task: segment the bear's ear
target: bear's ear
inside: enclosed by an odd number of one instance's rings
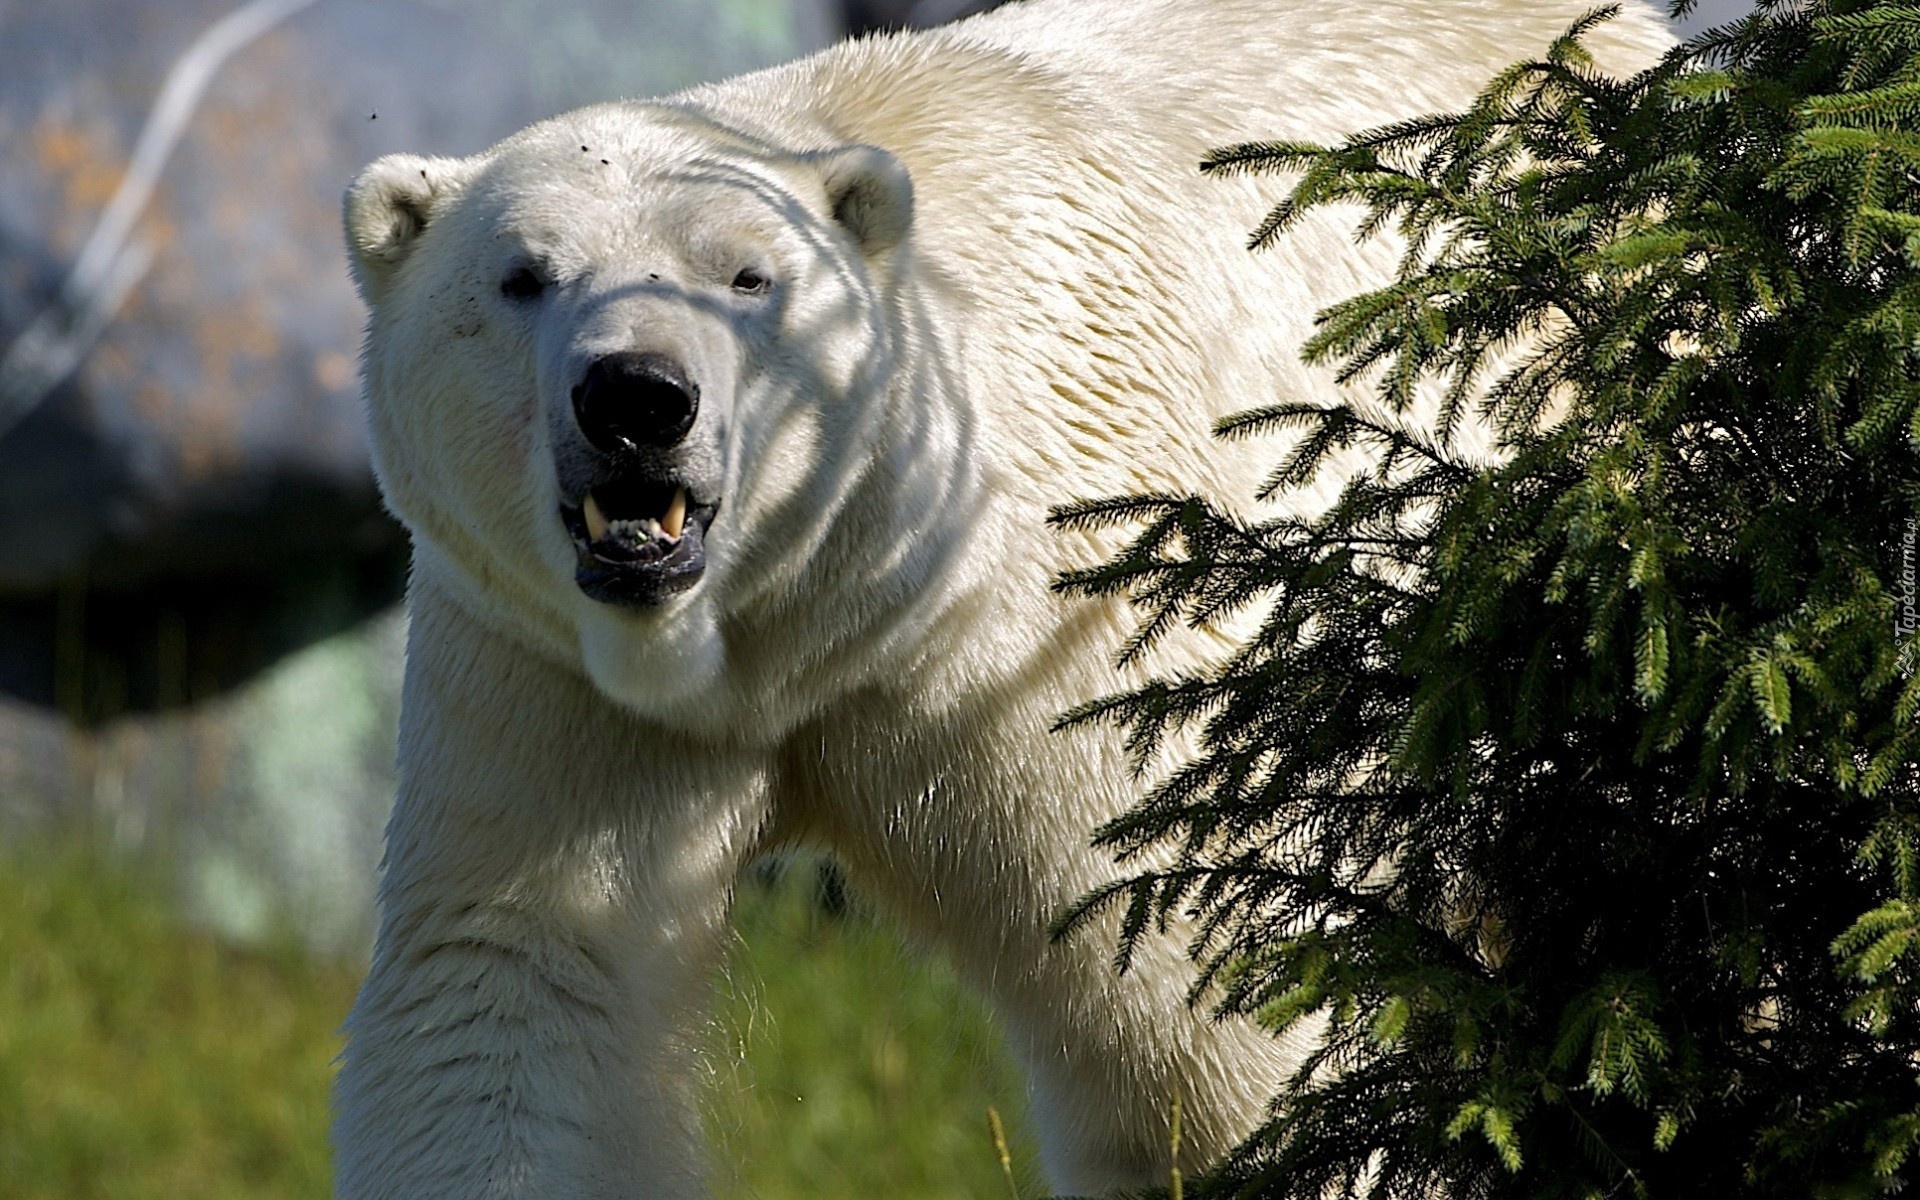
[[[381,158],[363,170],[346,192],[344,207],[346,237],[354,281],[369,306],[377,302],[431,220],[444,204],[464,183],[472,170],[464,161],[397,154]]]
[[[905,237],[911,225],[913,212],[913,184],[907,169],[892,153],[874,146],[854,145],[820,155],[816,160],[834,219],[850,233],[865,254],[876,255],[893,249]]]

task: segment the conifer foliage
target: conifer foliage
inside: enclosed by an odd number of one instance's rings
[[[1207,171],[1291,171],[1291,191],[1253,235],[1257,253],[1318,205],[1359,202],[1363,238],[1393,231],[1407,246],[1394,283],[1326,310],[1306,355],[1340,367],[1357,399],[1331,409],[1283,395],[1222,425],[1223,437],[1290,434],[1273,487],[1311,480],[1342,447],[1370,448],[1372,463],[1316,518],[1252,522],[1201,496],[1141,496],[1063,506],[1058,524],[1132,531],[1116,559],[1062,577],[1067,592],[1127,595],[1142,613],[1136,656],[1168,629],[1242,610],[1260,614],[1259,631],[1224,665],[1089,704],[1067,720],[1119,724],[1142,759],[1182,730],[1199,751],[1101,835],[1130,873],[1080,908],[1121,907],[1126,939],[1176,913],[1197,921],[1198,996],[1316,1045],[1270,1122],[1192,1193],[1282,1198],[1869,1195],[1920,1176],[1920,649],[1909,619],[1920,488],[1920,3],[1773,0],[1633,79],[1598,73],[1581,42],[1605,9],[1491,83],[1469,111],[1366,131],[1335,147],[1269,142],[1218,151]],[[1467,424],[1496,433],[1494,465],[1460,450]],[[1438,392],[1439,420],[1396,419]]]

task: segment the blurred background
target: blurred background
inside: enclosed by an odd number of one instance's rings
[[[403,534],[380,510],[363,442],[354,363],[361,315],[339,252],[338,195],[357,167],[390,150],[467,155],[537,118],[595,99],[650,95],[790,57],[849,32],[945,21],[989,5],[977,0],[0,0],[0,1198],[326,1195],[325,1092],[334,1042],[370,939],[379,834],[389,800],[402,641]],[[985,1132],[989,1104],[1013,1123],[1019,1188],[1041,1194],[1017,1119],[1021,1092],[986,1021],[937,965],[913,960],[811,864],[767,867],[743,893],[736,967],[722,985],[712,1112],[724,1195],[1006,1196],[1009,1184]],[[1739,0],[1704,4],[1690,25],[1725,18]]]

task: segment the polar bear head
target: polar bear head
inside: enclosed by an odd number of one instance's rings
[[[725,625],[799,581],[877,438],[901,332],[896,286],[913,209],[911,180],[892,154],[864,144],[779,149],[687,109],[658,104],[596,106],[537,125],[469,160],[389,156],[366,168],[345,197],[353,276],[371,311],[364,362],[375,464],[390,506],[414,532],[418,569],[448,575],[447,585],[581,664],[606,692],[639,708],[666,711],[710,687],[726,665]]]

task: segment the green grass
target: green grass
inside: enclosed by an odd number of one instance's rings
[[[12,852],[0,858],[0,1200],[268,1200],[327,1196],[326,1107],[336,1030],[357,985],[357,971],[314,961],[293,950],[245,951],[186,928],[156,888],[84,854]],[[1019,1121],[1021,1089],[988,1019],[942,968],[903,955],[895,938],[862,916],[828,916],[799,881],[741,889],[735,962],[720,990],[710,1107],[717,1197],[768,1200],[881,1195],[907,1200],[1004,1200],[1010,1191],[987,1133],[986,1109],[994,1105],[1007,1118],[1023,1196],[1043,1195]]]
[[[250,953],[186,931],[152,889],[81,854],[11,855],[0,866],[0,1195],[9,1200],[131,1200],[163,1197],[216,1199],[326,1196],[329,1177],[324,1137],[333,1035],[357,984],[353,972],[312,964],[294,953]]]
[[[941,965],[906,956],[893,934],[858,913],[831,916],[810,896],[803,871],[777,886],[743,888],[735,915],[740,933],[720,1012],[726,1042],[709,1125],[717,1145],[716,1195],[764,1200],[813,1200],[824,1197],[885,1196],[914,1200],[1008,1200],[1009,1188],[988,1133],[987,1109],[994,1106],[1007,1121],[1022,1196],[1044,1196],[1023,1122],[1023,1088],[987,1015]]]

